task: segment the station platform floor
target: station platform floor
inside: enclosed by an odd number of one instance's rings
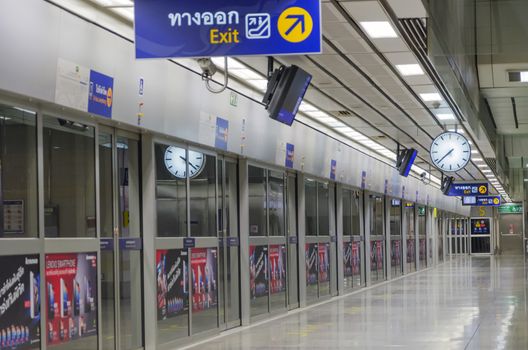
[[[486,257],[474,257],[462,256],[453,258],[435,267],[316,305],[250,326],[228,331],[208,341],[193,345],[193,349],[403,349],[528,349],[527,273],[525,259],[520,256]]]

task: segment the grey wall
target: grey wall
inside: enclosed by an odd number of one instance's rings
[[[324,178],[329,177],[331,159],[337,160],[336,181],[360,187],[362,170],[367,172],[365,188],[383,194],[388,180],[388,194],[402,198],[402,187],[405,186],[405,198],[465,215],[470,211],[462,207],[457,199],[444,197],[437,189],[425,185],[415,178],[401,178],[391,166],[365,155],[307,126],[296,122],[291,128],[270,120],[262,106],[240,95],[237,108],[229,104],[230,92],[215,95],[208,92],[197,74],[166,60],[135,60],[133,44],[99,27],[93,25],[42,0],[5,0],[0,3],[0,50],[2,57],[0,68],[0,90],[37,99],[45,105],[54,103],[55,95],[57,63],[61,58],[114,77],[114,93],[113,120],[122,124],[137,126],[142,130],[171,136],[204,146],[214,147],[215,117],[220,116],[230,121],[228,151],[244,157],[252,158],[267,163],[283,166],[286,142],[293,143],[295,147],[295,169]],[[139,78],[145,79],[145,95],[141,98],[138,94]],[[143,110],[144,116],[139,127],[137,116],[140,102],[144,103]]]

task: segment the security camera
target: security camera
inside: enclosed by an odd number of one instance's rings
[[[212,77],[217,71],[218,70],[216,66],[210,58],[200,58],[196,60],[202,70],[202,75],[205,77]]]

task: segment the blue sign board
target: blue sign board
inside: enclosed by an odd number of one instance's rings
[[[101,238],[100,241],[100,247],[101,251],[112,251],[114,248],[114,239],[112,238]]]
[[[497,207],[501,205],[501,197],[499,196],[482,196],[476,198],[476,206],[497,206]]]
[[[227,240],[227,246],[230,247],[235,247],[239,246],[239,238],[237,237],[228,237]]]
[[[331,160],[330,171],[330,179],[335,180],[336,178],[336,170],[337,164],[336,160]]]
[[[91,70],[90,73],[89,94],[88,101],[88,112],[108,118],[112,118],[113,94],[113,78],[93,70]]]
[[[194,248],[195,246],[195,238],[184,238],[183,243],[184,248]]]
[[[141,250],[142,248],[142,239],[140,238],[120,238],[119,241],[120,250]]]
[[[135,0],[135,28],[136,58],[206,57],[219,56],[273,55],[320,53],[322,49],[321,8],[319,0],[198,0]]]
[[[484,196],[488,194],[488,183],[453,183],[449,189],[448,196]]]
[[[229,125],[229,121],[225,119],[218,117],[217,116],[216,123],[215,148],[221,148],[219,149],[227,150],[228,138]]]
[[[289,168],[293,168],[294,164],[294,145],[289,143],[287,143],[286,146],[286,152],[285,163],[285,167]]]
[[[361,176],[361,189],[365,189],[366,187],[367,173],[366,171],[362,171]]]

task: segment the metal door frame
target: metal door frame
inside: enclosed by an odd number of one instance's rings
[[[119,210],[120,206],[119,177],[117,143],[118,137],[123,137],[138,141],[138,157],[141,158],[141,138],[139,134],[116,128],[104,125],[99,125],[96,136],[97,140],[97,150],[99,146],[98,138],[100,134],[107,134],[111,136],[111,143],[112,191],[112,200],[113,250],[114,294],[114,342],[116,350],[120,350],[122,345],[121,332],[121,321],[120,317],[121,313],[120,297],[121,293],[121,278],[120,259],[121,255],[120,242],[121,235],[120,228],[120,214]],[[142,173],[139,161],[138,166],[139,184],[141,180]],[[142,218],[140,217],[140,237],[142,240]],[[140,277],[141,279],[141,286],[143,286],[143,270]],[[142,349],[144,346],[144,338],[143,336],[142,346],[136,349]],[[142,213],[142,204],[140,199],[140,213]],[[140,330],[143,332],[144,328],[144,321]],[[100,154],[97,158],[97,164],[99,164]],[[97,176],[99,179],[99,171]]]

